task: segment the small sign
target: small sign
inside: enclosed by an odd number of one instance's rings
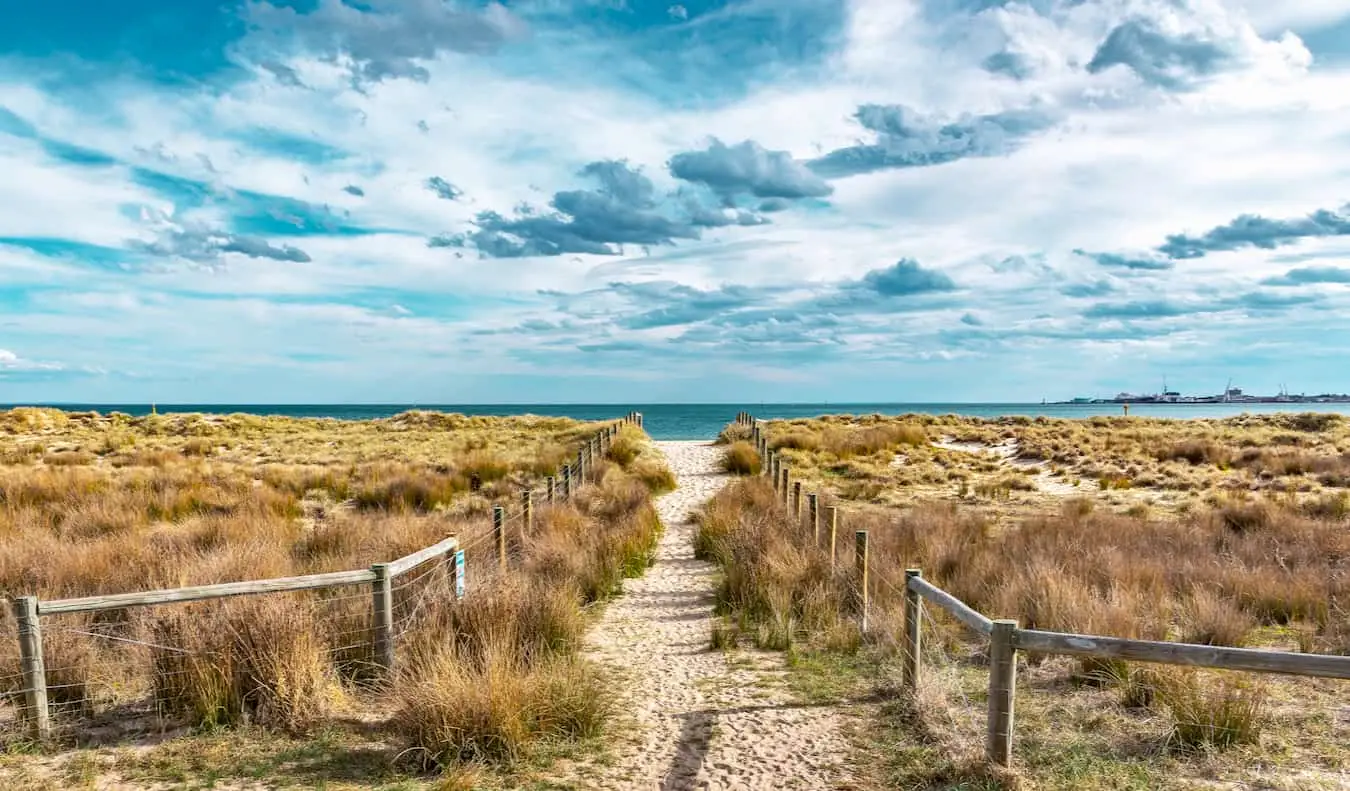
[[[465,595],[466,588],[465,569],[465,554],[464,550],[457,550],[454,555],[455,593],[457,599],[462,599]]]

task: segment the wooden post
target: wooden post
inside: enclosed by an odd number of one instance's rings
[[[921,577],[921,569],[906,569],[905,608],[905,627],[904,648],[902,656],[903,670],[902,675],[904,688],[913,693],[917,691],[920,668],[922,597],[908,585],[910,579]]]
[[[521,492],[521,496],[523,515],[522,535],[527,535],[533,532],[533,491],[528,489]]]
[[[868,531],[861,530],[855,532],[855,565],[858,579],[860,599],[860,630],[864,635],[868,632],[869,622],[869,572]]]
[[[794,481],[792,489],[792,509],[793,515],[796,519],[800,520],[802,508],[802,485],[801,481]]]
[[[505,513],[502,505],[493,505],[493,528],[496,541],[499,563],[499,568],[504,572],[507,568],[507,549],[505,525]]]
[[[1014,645],[1014,638],[1017,628],[1017,620],[994,620],[991,637],[990,672],[988,695],[988,720],[987,755],[990,761],[999,767],[1008,767],[1011,761],[1014,724],[1014,707],[1016,672],[1016,649]]]
[[[565,465],[562,470],[562,498],[565,502],[570,499],[572,488],[572,471],[570,465]]]
[[[786,507],[789,503],[790,499],[790,469],[784,465],[780,470],[781,474],[781,493],[783,505]]]
[[[546,478],[546,499],[549,504],[553,503],[555,498],[555,493],[556,479],[553,475]]]
[[[586,477],[587,469],[585,451],[584,446],[577,450],[576,471],[577,485],[579,486],[584,484]]]
[[[31,724],[34,736],[40,741],[48,740],[51,734],[47,695],[47,686],[37,598],[29,596],[15,598],[12,603],[13,611],[17,621],[25,706],[24,714]]]
[[[375,575],[372,591],[375,663],[386,671],[392,670],[394,663],[395,645],[393,631],[393,603],[392,580],[387,564],[380,563],[371,566],[371,570]]]
[[[838,512],[839,510],[837,506],[828,506],[829,520],[829,545],[830,565],[832,571],[835,567],[838,523]]]
[[[818,494],[814,492],[807,494],[808,506],[808,519],[811,525],[814,545],[818,547],[820,540],[820,528]]]
[[[776,494],[779,482],[779,461],[776,453],[770,453],[766,467],[766,471],[771,478],[771,486]]]

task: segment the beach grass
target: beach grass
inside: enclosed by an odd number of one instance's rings
[[[1023,655],[1020,670],[1014,771],[993,771],[982,761],[987,650],[938,608],[926,607],[923,686],[917,699],[899,690],[897,657],[903,626],[904,569],[911,568],[992,618],[1015,618],[1026,628],[1350,655],[1350,537],[1343,472],[1350,433],[1340,416],[1277,415],[1208,421],[1096,418],[1083,421],[868,416],[761,422],[770,443],[804,487],[841,511],[836,546],[786,509],[764,477],[734,482],[702,513],[697,552],[722,566],[719,612],[737,635],[717,634],[721,646],[734,639],[787,652],[803,697],[872,701],[873,723],[857,740],[880,788],[1208,788],[1255,778],[1273,788],[1334,788],[1344,781],[1350,723],[1342,715],[1346,682]],[[869,532],[870,632],[859,640],[859,580],[853,572],[853,531]]]
[[[372,672],[369,588],[327,594],[284,594],[44,619],[44,645],[58,737],[51,745],[32,745],[15,725],[13,701],[0,702],[0,778],[16,788],[175,784],[202,788],[264,778],[270,787],[531,787],[557,757],[599,749],[613,708],[606,685],[577,649],[595,605],[648,566],[661,527],[650,499],[674,480],[645,433],[624,425],[611,453],[569,502],[547,503],[542,485],[599,426],[560,418],[489,418],[414,412],[372,422],[206,415],[101,415],[18,408],[0,417],[0,593],[50,599],[364,568],[457,535],[468,556],[469,597],[459,601],[434,564],[399,581],[396,673],[382,680]],[[507,505],[510,569],[498,572],[490,515],[494,502]],[[17,640],[0,641],[0,695],[17,691]],[[520,494],[537,491],[532,525],[520,518]],[[13,636],[15,627],[7,609],[1,624]]]

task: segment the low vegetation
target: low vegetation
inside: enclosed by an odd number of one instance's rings
[[[1029,513],[1043,511],[1049,499],[1110,492],[1104,502],[1124,509],[1141,502],[1173,513],[1236,492],[1268,493],[1310,501],[1311,507],[1348,508],[1344,493],[1350,485],[1350,421],[1338,414],[1298,414],[1245,415],[1228,419],[1172,420],[1131,417],[1098,417],[1080,420],[1014,417],[991,419],[928,415],[880,416],[841,416],[768,422],[768,440],[801,479],[830,488],[844,499],[900,508],[919,501],[943,500],[963,503],[996,500]]]
[[[1336,717],[1345,682],[1224,673],[1024,654],[1020,678],[1016,773],[1004,776],[984,768],[981,758],[986,651],[938,608],[927,607],[924,665],[929,671],[919,700],[897,695],[895,682],[903,620],[903,569],[920,567],[927,578],[991,617],[1016,618],[1027,628],[1350,655],[1350,530],[1337,481],[1312,468],[1290,468],[1271,482],[1239,464],[1213,471],[1216,487],[1176,505],[1116,500],[1119,490],[1037,491],[1038,478],[1020,474],[1006,449],[1058,445],[1055,428],[1087,447],[1111,447],[1138,460],[1145,448],[1186,441],[1188,432],[1210,431],[1219,447],[1240,446],[1244,439],[1304,431],[1300,446],[1310,457],[1337,460],[1344,444],[1340,420],[1281,416],[1166,427],[1151,421],[1032,422],[897,418],[885,444],[866,443],[889,418],[768,422],[767,437],[799,479],[842,513],[837,545],[788,512],[764,477],[731,484],[703,510],[696,550],[723,568],[714,645],[744,640],[764,648],[787,650],[804,693],[880,698],[878,729],[867,745],[876,775],[891,788],[993,788],[1027,782],[1038,788],[1191,788],[1204,778],[1248,780],[1255,766],[1274,788],[1320,787],[1346,764],[1346,724]],[[871,631],[860,636],[853,531],[869,531]],[[903,475],[922,476],[932,482],[898,492]],[[964,495],[947,488],[955,475],[966,475]],[[1203,448],[1193,454],[1204,465],[1219,452]],[[1101,459],[1079,459],[1078,474]]]
[[[640,429],[626,425],[570,502],[550,503],[539,493],[531,526],[520,515],[519,492],[541,486],[598,426],[551,418],[477,418],[419,413],[360,423],[246,417],[69,415],[51,410],[15,410],[0,419],[0,591],[55,598],[359,568],[411,553],[454,533],[466,549],[469,596],[456,600],[445,563],[434,562],[399,579],[395,588],[396,672],[387,678],[375,663],[368,587],[305,594],[279,594],[44,619],[44,647],[59,736],[53,757],[27,757],[11,702],[0,702],[0,729],[12,754],[0,757],[0,776],[15,788],[46,788],[101,748],[100,783],[125,778],[168,783],[189,764],[195,776],[222,776],[266,763],[280,783],[298,768],[271,763],[286,749],[365,756],[360,766],[333,766],[333,777],[311,776],[294,784],[329,786],[356,773],[368,784],[400,777],[411,787],[499,775],[522,782],[554,756],[595,742],[613,710],[607,686],[577,653],[592,604],[606,600],[650,564],[660,529],[650,494],[675,485],[660,456]],[[508,506],[508,568],[499,571],[489,516],[494,501]],[[0,641],[0,696],[19,690],[15,639]],[[142,737],[179,727],[178,737],[153,748],[135,746]],[[52,454],[84,453],[77,463],[49,463]],[[248,753],[210,757],[220,743]]]

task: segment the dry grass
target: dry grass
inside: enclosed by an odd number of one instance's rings
[[[509,524],[510,571],[498,573],[488,514],[494,500],[518,513],[518,494],[574,456],[577,443],[596,427],[560,419],[474,418],[413,413],[370,423],[205,416],[131,418],[67,414],[49,410],[15,410],[0,417],[0,591],[56,598],[353,569],[409,554],[454,533],[468,549],[469,597],[457,602],[442,570],[415,571],[395,590],[398,677],[375,686],[369,590],[343,589],[44,619],[47,666],[62,739],[98,730],[100,741],[131,739],[143,725],[267,730],[317,740],[356,707],[388,714],[378,727],[389,748],[459,775],[453,763],[542,756],[592,738],[611,709],[595,671],[576,657],[589,605],[612,595],[650,564],[660,527],[650,500],[652,491],[673,486],[673,476],[644,434],[628,426],[620,433],[617,459],[597,461],[594,481],[582,483],[570,503],[548,505],[538,496],[533,530],[516,517]],[[0,642],[0,695],[17,690],[15,640]],[[88,754],[80,749],[36,765],[66,764]],[[111,733],[97,722],[110,718],[126,721]],[[0,704],[0,731],[9,722]],[[229,766],[200,769],[217,775]]]
[[[1178,420],[1100,417],[1081,420],[1012,417],[992,419],[924,415],[884,416],[839,416],[763,422],[771,446],[781,450],[796,477],[809,483],[827,486],[844,499],[894,507],[938,499],[964,503],[998,499],[1010,507],[1036,512],[1067,492],[1100,498],[1123,509],[1141,502],[1173,513],[1220,493],[1238,491],[1275,493],[1346,512],[1342,495],[1350,483],[1350,421],[1333,414],[1277,414],[1214,420]]]
[[[868,530],[872,560],[871,633],[865,657],[873,681],[889,672],[903,622],[903,568],[921,567],[926,577],[989,616],[1017,618],[1023,627],[1284,650],[1345,651],[1350,598],[1350,527],[1333,472],[1347,446],[1342,420],[1283,416],[1253,420],[1178,422],[1097,419],[1093,421],[977,421],[954,418],[899,418],[895,426],[923,420],[928,435],[947,447],[891,442],[867,457],[841,455],[827,436],[874,430],[886,418],[769,422],[769,443],[782,449],[794,476],[841,509],[840,539],[833,552],[841,568],[853,567],[852,532]],[[1021,778],[1040,788],[1181,788],[1198,776],[1244,778],[1253,764],[1278,781],[1272,787],[1321,787],[1298,780],[1300,771],[1326,775],[1344,765],[1349,724],[1336,716],[1337,682],[1150,669],[1119,663],[1027,656],[1019,698],[1018,753]],[[823,656],[824,676],[838,673],[855,647],[839,654],[829,634],[853,620],[852,575],[814,566],[831,553],[777,503],[766,480],[734,483],[707,507],[697,549],[724,566],[724,612],[761,645]],[[1092,469],[1114,468],[1133,485],[1165,464],[1205,468],[1202,488],[1184,502],[1125,499],[1114,489],[1075,487],[1073,494],[1039,492],[1044,468],[1025,471],[1002,455],[1073,444],[1104,455],[1077,459],[1065,478]],[[924,735],[898,723],[903,740],[868,745],[894,758],[886,782],[904,787],[1007,787],[1018,778],[975,778],[964,769],[980,752],[978,723],[972,721],[959,750],[943,744],[914,745]],[[956,701],[983,694],[985,652],[934,607],[924,662],[944,666]],[[1301,450],[1245,454],[1245,442]],[[816,613],[807,603],[828,603],[829,614]]]
[[[761,470],[761,457],[752,444],[746,441],[737,441],[727,446],[723,453],[721,465],[723,471],[735,475],[758,475]]]

